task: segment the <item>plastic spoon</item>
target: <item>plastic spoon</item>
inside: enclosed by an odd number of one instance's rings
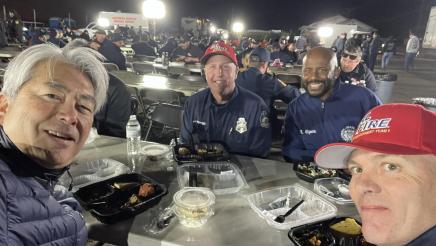
[[[276,217],[274,221],[278,223],[283,223],[285,220],[287,216],[288,216],[298,208],[304,201],[305,200],[302,200],[294,206],[285,213],[284,215],[280,215]]]

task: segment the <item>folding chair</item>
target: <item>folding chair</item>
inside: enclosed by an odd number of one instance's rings
[[[141,74],[154,73],[155,71],[153,64],[149,63],[139,62],[133,62],[132,65],[133,71],[137,74]]]
[[[119,67],[116,64],[112,63],[103,63],[104,66],[108,72],[117,71],[119,71]]]
[[[144,140],[147,141],[152,127],[153,123],[159,123],[163,125],[160,135],[159,134],[158,139],[163,139],[163,134],[166,129],[169,129],[175,131],[180,131],[182,120],[183,110],[181,106],[177,105],[170,104],[164,103],[155,103],[150,106],[151,110],[148,117],[149,118],[149,122],[146,135]],[[172,134],[168,136],[170,138],[175,135]]]

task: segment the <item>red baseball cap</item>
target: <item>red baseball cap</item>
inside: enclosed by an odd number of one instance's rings
[[[209,46],[205,52],[205,53],[201,59],[201,64],[205,64],[210,57],[214,55],[222,55],[227,57],[232,60],[232,62],[236,65],[238,65],[236,54],[233,48],[225,43],[223,40],[218,40],[220,41],[215,42]]]
[[[436,155],[436,113],[426,109],[423,106],[414,104],[386,104],[372,108],[361,121],[353,136],[351,143],[336,143],[325,145],[318,150],[315,155],[315,162],[320,166],[326,168],[345,168],[350,154],[356,149],[360,149],[387,154],[408,155]]]

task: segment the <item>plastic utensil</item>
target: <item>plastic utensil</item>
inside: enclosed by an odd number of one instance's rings
[[[284,215],[280,215],[276,217],[274,221],[278,223],[283,223],[285,220],[287,216],[288,216],[298,208],[304,201],[305,200],[302,200],[294,206],[285,213]]]

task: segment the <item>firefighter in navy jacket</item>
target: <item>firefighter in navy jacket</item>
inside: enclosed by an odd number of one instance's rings
[[[319,47],[310,50],[303,61],[303,81],[302,85],[307,92],[289,104],[285,120],[285,131],[283,153],[285,159],[295,162],[308,162],[313,161],[313,157],[318,148],[326,144],[334,142],[349,142],[356,128],[360,121],[369,110],[381,103],[377,96],[366,88],[340,83],[337,79],[339,71],[337,67],[337,60],[331,50]]]
[[[183,124],[181,132],[181,137],[183,142],[189,142],[197,138],[201,142],[219,142],[225,145],[230,152],[234,153],[264,157],[268,155],[271,144],[271,134],[268,116],[268,108],[261,98],[255,94],[234,84],[237,74],[237,59],[233,49],[222,41],[219,41],[208,48],[202,60],[204,67],[208,88],[190,97],[184,105]]]

